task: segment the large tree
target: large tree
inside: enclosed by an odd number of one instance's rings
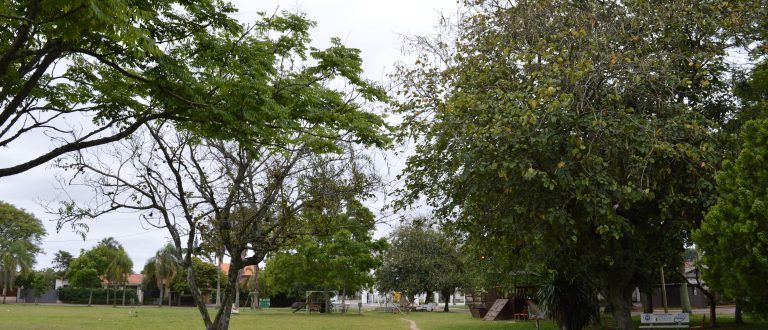
[[[15,276],[19,273],[26,273],[30,271],[35,262],[36,254],[41,252],[40,246],[42,237],[47,234],[40,220],[33,215],[22,209],[19,209],[10,204],[0,201],[0,282],[2,285],[3,303],[6,303],[5,296],[8,289],[13,287]]]
[[[433,292],[439,292],[445,300],[444,311],[449,312],[449,299],[457,288],[463,287],[465,283],[463,259],[460,254],[458,244],[447,235],[426,225],[421,221],[417,221],[399,227],[390,235],[390,247],[384,255],[383,265],[376,271],[377,285],[382,291],[401,291],[411,298],[416,294],[426,293],[429,300]]]
[[[744,7],[731,2],[635,1],[469,1],[456,29],[456,40],[421,40],[411,49],[422,49],[415,67],[402,67],[398,75],[404,96],[400,109],[405,118],[406,132],[419,142],[405,172],[404,202],[411,203],[424,196],[440,217],[476,237],[502,236],[514,268],[523,269],[531,258],[563,276],[594,277],[613,311],[620,328],[632,328],[629,297],[634,289],[654,282],[662,265],[676,268],[691,229],[697,228],[714,186],[712,178],[722,156],[716,135],[733,108],[728,83],[727,51],[733,40],[722,22],[738,20]],[[576,282],[565,279],[560,285]],[[562,292],[580,292],[566,288]]]
[[[95,157],[89,157],[87,152],[75,153],[59,165],[81,172],[75,181],[92,187],[104,203],[87,208],[79,208],[69,202],[63,207],[60,225],[77,224],[80,220],[120,209],[140,211],[145,220],[168,230],[182,265],[188,270],[188,284],[207,328],[227,329],[238,270],[261,261],[267,252],[277,247],[289,231],[294,217],[303,206],[303,175],[318,162],[333,162],[345,157],[342,142],[381,146],[388,142],[382,117],[362,109],[362,102],[384,100],[384,92],[361,78],[361,60],[358,50],[344,47],[338,39],[333,39],[330,47],[324,50],[307,47],[310,41],[308,31],[315,24],[299,15],[286,14],[266,17],[249,28],[238,29],[237,33],[221,33],[201,47],[181,51],[199,71],[194,76],[210,83],[213,88],[195,98],[217,100],[207,110],[193,113],[205,117],[210,113],[225,116],[231,111],[239,115],[226,117],[231,121],[202,125],[175,125],[168,121],[157,121],[110,150],[104,149]],[[191,257],[199,247],[198,240],[217,239],[231,261],[227,288],[215,318],[211,318],[194,281]],[[239,135],[241,130],[259,133],[243,135],[236,143],[226,139]],[[342,91],[328,86],[333,81],[335,86],[347,86]]]

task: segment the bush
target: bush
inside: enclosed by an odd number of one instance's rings
[[[75,304],[88,304],[90,289],[84,288],[74,288],[67,287],[58,289],[58,299],[64,303]],[[107,300],[107,292],[109,292],[109,301],[111,305],[114,296],[117,300],[117,304],[122,304],[122,300],[123,290],[105,289],[93,289],[92,304],[106,304]],[[139,301],[135,290],[125,290],[125,300],[126,304],[130,304],[132,300],[136,305]]]

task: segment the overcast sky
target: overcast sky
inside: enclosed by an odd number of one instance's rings
[[[313,46],[320,48],[327,46],[331,37],[339,37],[346,46],[361,49],[364,61],[365,77],[372,80],[386,83],[386,74],[391,72],[394,63],[403,59],[401,39],[403,35],[424,35],[434,33],[441,12],[448,15],[455,13],[458,6],[456,0],[424,0],[410,1],[400,0],[378,1],[348,0],[312,0],[268,1],[233,1],[240,10],[237,18],[245,23],[254,21],[259,11],[273,13],[276,9],[306,13],[307,17],[317,22],[318,26],[312,30]],[[140,271],[144,264],[167,240],[165,229],[143,228],[136,214],[115,214],[90,222],[90,231],[85,241],[66,228],[57,234],[52,216],[44,213],[40,203],[53,200],[64,192],[56,190],[55,178],[56,170],[48,166],[42,166],[21,174],[0,179],[0,199],[27,210],[42,220],[48,232],[42,247],[47,254],[38,256],[37,268],[49,267],[54,253],[59,250],[65,250],[77,256],[80,250],[90,248],[103,238],[111,236],[123,244],[134,263],[134,271]],[[31,158],[35,155],[50,149],[51,144],[46,138],[38,136],[29,138],[0,152],[0,166],[5,166],[19,160]],[[392,180],[402,166],[402,160],[388,153],[387,158],[390,169],[381,167],[382,174]],[[66,192],[81,199],[87,198],[87,192],[69,188]],[[377,229],[380,234],[388,230],[387,225]]]

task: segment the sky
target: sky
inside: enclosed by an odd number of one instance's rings
[[[233,1],[240,11],[235,18],[244,23],[256,21],[258,11],[272,13],[276,11],[302,12],[317,23],[317,27],[312,30],[313,46],[320,48],[328,47],[331,37],[339,37],[346,46],[361,49],[365,78],[385,84],[396,62],[409,60],[403,52],[402,36],[434,34],[441,13],[450,17],[459,7],[455,0],[424,0],[412,1],[400,0],[378,1],[350,0],[330,0],[252,1]],[[166,230],[143,226],[135,213],[112,214],[89,222],[90,230],[85,240],[66,227],[56,234],[56,224],[52,215],[45,213],[43,204],[55,205],[57,198],[68,195],[81,200],[89,199],[89,191],[72,187],[60,190],[56,178],[60,173],[48,164],[14,176],[0,178],[0,199],[32,213],[43,222],[48,234],[43,240],[42,248],[46,254],[38,255],[36,268],[40,269],[51,266],[51,261],[57,250],[65,250],[77,256],[81,249],[89,249],[102,239],[110,236],[122,243],[134,263],[134,271],[139,272],[145,263],[169,239]],[[0,166],[18,163],[50,149],[51,143],[45,136],[31,136],[6,149],[0,149]],[[393,180],[403,166],[403,158],[392,153],[377,154],[377,166],[386,181]],[[380,225],[376,232],[379,236],[385,234],[391,226],[385,223]],[[378,213],[378,209],[386,200],[379,198],[373,211]]]

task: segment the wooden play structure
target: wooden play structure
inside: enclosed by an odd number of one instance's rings
[[[466,303],[471,313],[474,318],[481,318],[485,320],[506,320],[510,319],[525,320],[529,320],[529,302],[533,287],[528,285],[521,285],[509,290],[505,290],[500,288],[495,288],[488,290],[475,290],[466,293]]]
[[[314,311],[315,312],[324,313],[328,313],[332,311],[332,305],[330,301],[330,298],[338,295],[338,291],[306,291],[306,299],[303,307],[306,307],[306,312],[310,314]]]

